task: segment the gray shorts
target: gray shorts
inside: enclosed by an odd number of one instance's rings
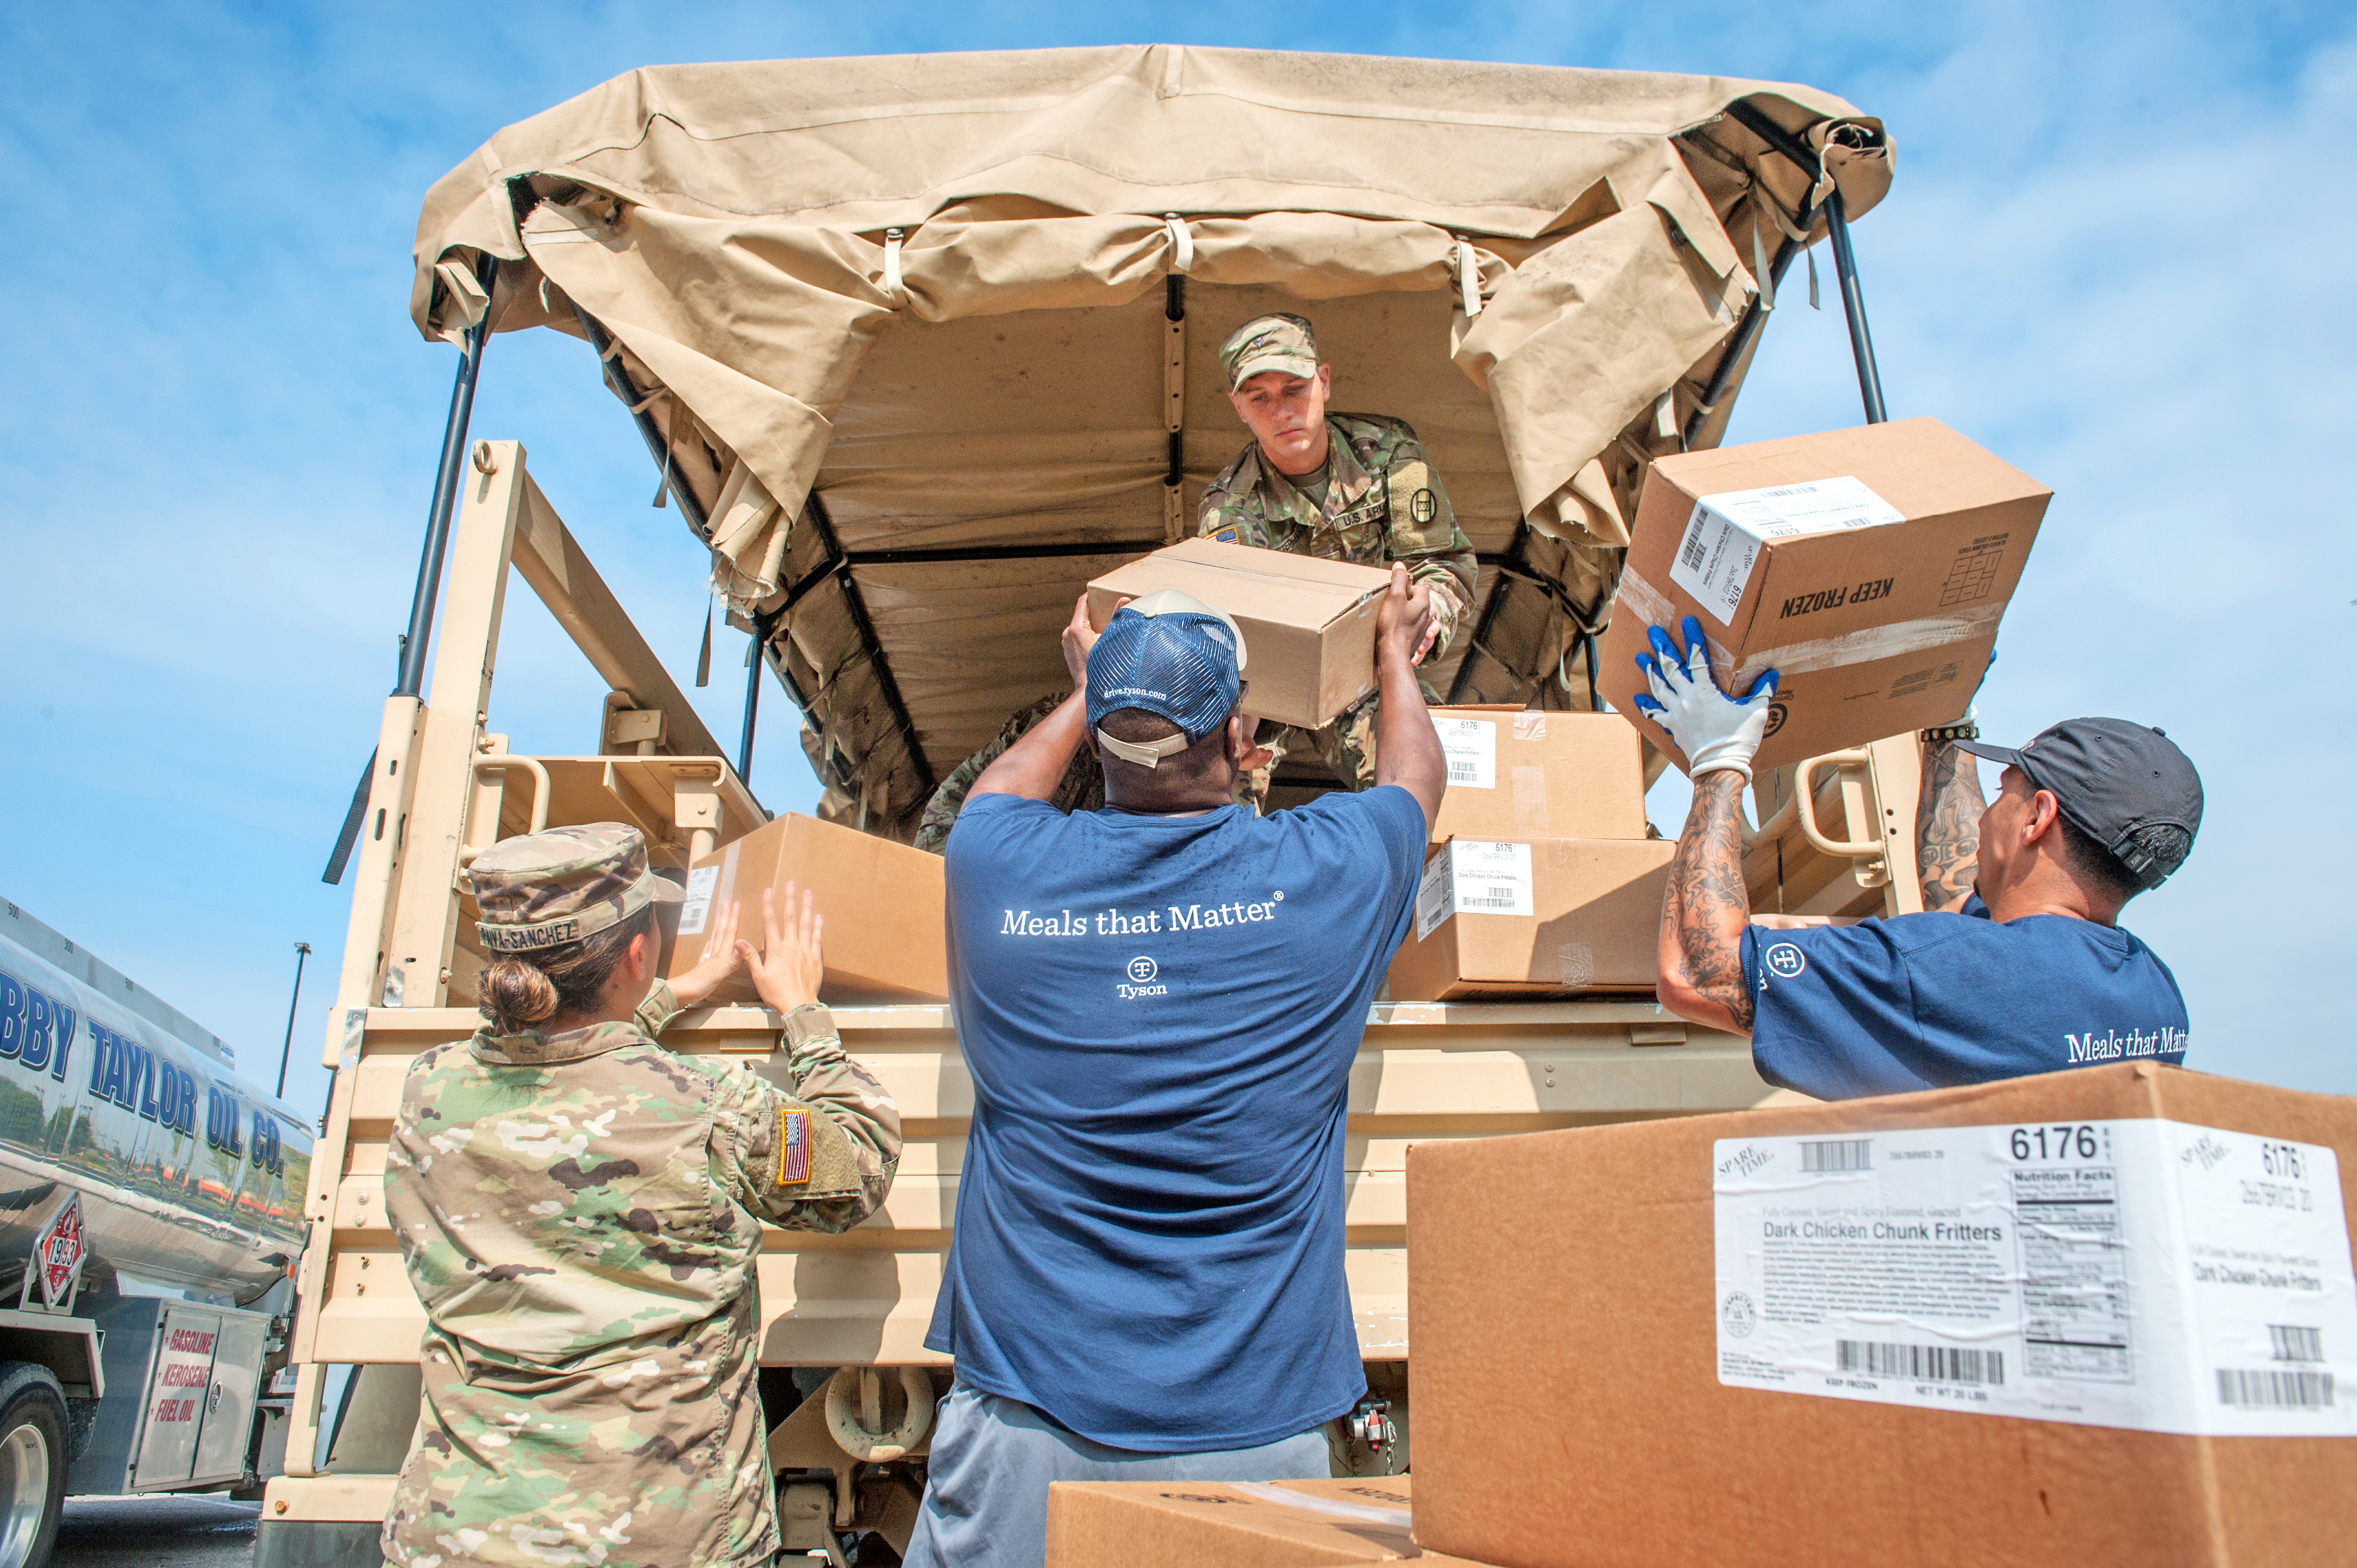
[[[928,1484],[906,1562],[909,1568],[1043,1568],[1049,1484],[1055,1481],[1259,1481],[1322,1478],[1331,1475],[1327,1441],[1318,1428],[1254,1448],[1208,1453],[1157,1455],[1109,1447],[1065,1430],[1021,1402],[983,1392],[959,1380],[939,1406],[931,1451]]]

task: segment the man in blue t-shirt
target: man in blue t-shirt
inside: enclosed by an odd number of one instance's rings
[[[2159,730],[2111,718],[2076,718],[2050,727],[2018,751],[1980,744],[1972,721],[1925,732],[1917,836],[1925,912],[1849,926],[1774,929],[1752,923],[1741,865],[1741,797],[1777,682],[1772,670],[1738,703],[1717,687],[1699,624],[1686,617],[1683,655],[1659,628],[1650,628],[1653,652],[1641,660],[1652,693],[1636,702],[1663,724],[1688,757],[1695,800],[1672,866],[1660,934],[1660,1001],[1690,1022],[1750,1035],[1756,1066],[1769,1082],[1829,1100],[1983,1082],[2138,1057],[2180,1064],[2187,1047],[2188,1013],[2169,967],[2115,921],[2127,900],[2164,881],[2188,856],[2202,814],[2202,788],[2191,762]],[[1985,805],[1972,756],[2004,764],[1997,799]]]
[[[1229,801],[1236,776],[1266,759],[1238,709],[1250,654],[1228,617],[1168,590],[1119,607],[1099,638],[1078,606],[1063,641],[1079,691],[980,774],[945,845],[953,1013],[976,1101],[959,1183],[953,1238],[927,1345],[955,1357],[956,1382],[941,1408],[909,1563],[1040,1565],[1052,1480],[1268,1480],[1328,1475],[1322,1423],[1352,1409],[1365,1386],[1344,1271],[1343,1147],[1348,1082],[1373,993],[1405,933],[1446,766],[1411,660],[1430,622],[1427,594],[1396,565],[1376,624],[1380,702],[1373,787],[1262,818]],[[1103,761],[1106,809],[1065,816],[1049,802],[1076,747],[1086,742]]]

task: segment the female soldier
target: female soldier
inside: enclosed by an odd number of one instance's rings
[[[681,895],[650,870],[641,836],[629,826],[559,828],[496,843],[470,866],[484,950],[496,957],[479,985],[486,1022],[471,1039],[425,1050],[410,1068],[387,1154],[386,1207],[425,1314],[421,1418],[382,1534],[384,1554],[401,1568],[490,1564],[677,1568],[765,1563],[780,1548],[755,1359],[759,1219],[797,1229],[840,1232],[876,1210],[889,1187],[900,1146],[898,1111],[878,1082],[845,1055],[827,1009],[818,1003],[821,923],[806,893],[800,910],[763,898],[764,950],[735,939],[736,909],[722,910],[700,966],[667,985],[656,980],[660,940],[653,905]],[[719,1058],[673,1055],[652,1038],[681,1007],[696,1004],[741,963],[766,1004],[783,1015],[791,1094]]]

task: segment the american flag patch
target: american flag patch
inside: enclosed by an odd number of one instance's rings
[[[810,1178],[811,1146],[810,1111],[799,1108],[780,1108],[778,1147],[779,1156],[777,1184],[781,1186],[805,1184]]]

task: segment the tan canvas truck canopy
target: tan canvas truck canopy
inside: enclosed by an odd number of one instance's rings
[[[1054,638],[1082,585],[1124,559],[1189,532],[1197,496],[1248,439],[1224,398],[1215,350],[1232,327],[1269,309],[1308,315],[1336,378],[1332,406],[1409,420],[1443,475],[1482,564],[1478,613],[1432,681],[1453,699],[1588,707],[1593,635],[1607,618],[1638,488],[1651,456],[1718,441],[1781,270],[1837,215],[1859,216],[1888,189],[1892,155],[1878,122],[1809,88],[1721,78],[1146,46],[651,68],[628,74],[501,132],[432,188],[420,220],[412,316],[430,336],[551,326],[590,341],[713,560],[713,579],[805,713],[833,811],[906,837],[935,780],[993,735],[1010,711],[1067,685]]]

